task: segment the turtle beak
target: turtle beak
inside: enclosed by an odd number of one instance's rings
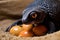
[[[22,17],[22,23],[27,24],[29,22],[29,18],[27,17]]]
[[[22,19],[22,23],[27,23],[27,19],[23,18]]]

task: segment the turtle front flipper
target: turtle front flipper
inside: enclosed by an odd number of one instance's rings
[[[21,25],[22,23],[21,19],[20,19],[14,23],[5,30],[7,33],[13,26],[17,25]]]

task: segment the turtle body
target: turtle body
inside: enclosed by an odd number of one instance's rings
[[[28,16],[27,15],[29,15],[32,11],[38,11],[39,13],[41,10],[47,13],[46,14],[48,14],[52,19],[54,19],[55,21],[60,22],[60,19],[59,18],[60,18],[59,14],[60,15],[60,1],[59,0],[36,0],[26,8],[23,12],[23,18],[26,18],[27,19]],[[26,16],[27,16],[27,17]]]
[[[11,27],[17,24],[17,25],[23,23],[31,23],[32,21],[32,24],[40,24],[41,23],[48,26],[49,30],[48,34],[49,33],[51,33],[56,31],[60,29],[60,1],[58,0],[34,0],[34,2],[29,5],[22,13],[23,13],[22,18],[19,18],[22,20],[19,20],[6,29],[6,31],[9,31]],[[33,16],[36,18],[32,18],[32,14]],[[35,14],[37,14],[37,18],[36,15]]]

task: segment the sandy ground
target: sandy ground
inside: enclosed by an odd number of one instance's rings
[[[44,35],[46,36],[36,37],[26,37],[28,38],[24,37],[20,37],[14,36],[10,34],[7,32],[5,32],[6,28],[12,24],[13,23],[20,18],[20,14],[21,15],[23,10],[25,9],[28,4],[29,6],[29,2],[30,3],[34,0],[12,0],[14,1],[10,0],[0,0],[0,40],[60,40],[60,31],[50,34]]]

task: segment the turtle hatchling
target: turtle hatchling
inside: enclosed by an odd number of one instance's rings
[[[24,9],[22,13],[22,17],[17,21],[11,25],[6,29],[6,32],[8,32],[11,28],[12,27],[15,25],[28,24],[32,24],[36,26],[40,24],[46,25],[47,29],[48,27],[48,32],[46,33],[52,33],[57,31],[60,30],[60,0],[34,0],[34,2],[33,2],[29,5],[25,8],[27,9]]]

